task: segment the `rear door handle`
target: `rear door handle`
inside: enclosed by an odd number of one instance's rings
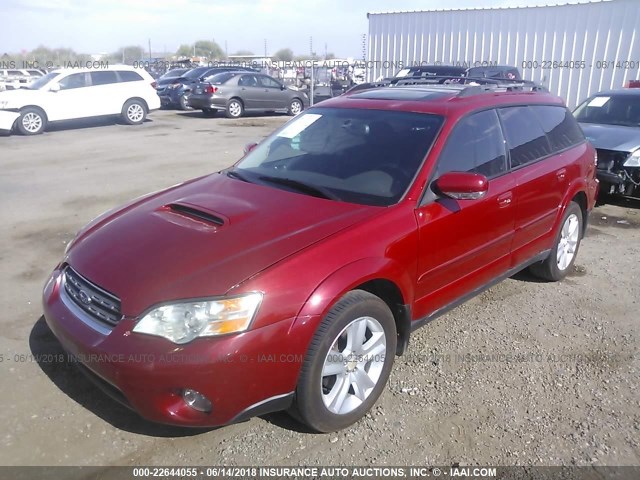
[[[499,197],[498,195],[497,201],[500,208],[504,208],[509,206],[512,202],[512,196],[513,196],[511,191],[503,193]]]
[[[564,179],[566,175],[566,169],[561,169],[556,172],[556,175],[559,181],[565,180]]]

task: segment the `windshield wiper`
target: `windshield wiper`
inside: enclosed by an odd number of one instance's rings
[[[253,183],[252,181],[247,178],[247,177],[240,173],[236,170],[229,170],[225,172],[228,177],[229,177],[238,179],[247,183]]]
[[[340,198],[328,190],[324,188],[312,185],[296,180],[288,178],[269,176],[261,175],[259,179],[276,184],[291,187],[301,192],[309,194],[316,197],[340,201]]]

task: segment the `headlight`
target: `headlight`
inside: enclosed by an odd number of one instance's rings
[[[175,83],[168,86],[170,87],[167,88],[173,89],[177,89],[181,87],[182,85],[179,83]]]
[[[163,337],[177,344],[187,343],[198,337],[214,336],[240,332],[247,330],[257,311],[262,299],[262,293],[253,293],[237,297],[210,301],[183,302],[162,306],[154,309],[145,315],[136,325],[132,331]]]
[[[0,100],[0,109],[5,109],[8,105],[8,100]],[[2,90],[1,88],[0,90]]]
[[[623,165],[625,167],[640,167],[640,149],[638,149],[629,157],[627,159]]]

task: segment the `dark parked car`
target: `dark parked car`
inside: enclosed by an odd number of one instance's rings
[[[544,93],[507,92],[476,87],[386,88],[335,97],[297,116],[249,151],[235,166],[143,197],[97,218],[77,234],[44,286],[44,315],[48,325],[78,366],[108,394],[154,421],[188,426],[221,425],[286,408],[297,418],[321,433],[345,428],[367,414],[385,388],[396,355],[406,352],[412,331],[488,287],[526,267],[545,280],[556,281],[571,272],[597,191],[593,149],[560,98]]]
[[[291,115],[297,115],[310,104],[306,93],[288,87],[272,77],[263,74],[238,71],[217,73],[197,84],[189,98],[189,105],[193,108],[202,110],[206,115],[212,115],[223,110],[228,118],[239,118],[246,112],[285,111]]]
[[[601,183],[600,191],[605,194],[618,194],[636,197],[640,197],[640,89],[622,89],[597,93],[578,106],[574,113],[585,134],[597,150],[598,157],[597,176]]]
[[[517,67],[502,65],[504,66],[499,66],[485,66],[471,67],[466,71],[465,76],[475,78],[487,78],[508,81],[513,81],[517,82],[522,81],[521,73]]]
[[[374,82],[366,82],[354,86],[347,91],[351,93],[358,91],[384,86],[391,86],[396,85],[399,81],[416,80],[421,80],[426,84],[434,84],[459,83],[458,79],[464,76],[467,69],[463,67],[444,65],[423,65],[419,66],[408,67],[400,70],[392,77],[385,78]]]
[[[187,72],[178,77],[173,79],[162,85],[158,84],[157,91],[163,107],[177,107],[183,110],[189,110],[188,98],[195,84],[217,73],[234,70],[256,71],[247,67],[218,67],[199,67],[188,70]]]

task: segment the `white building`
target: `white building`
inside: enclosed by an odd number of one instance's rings
[[[500,8],[382,13],[369,13],[368,58],[368,80],[392,75],[403,66],[424,63],[459,64],[465,66],[486,63],[517,66],[525,78],[546,85],[552,92],[562,96],[571,108],[595,91],[623,87],[628,80],[640,79],[640,0],[603,0],[595,2],[536,7]]]

